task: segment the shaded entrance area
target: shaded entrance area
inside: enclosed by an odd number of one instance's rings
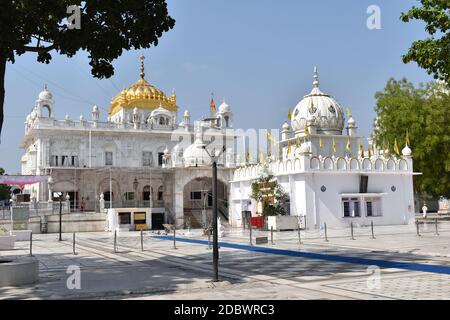
[[[183,191],[183,197],[184,217],[185,225],[194,228],[206,227],[210,225],[212,220],[212,179],[208,177],[200,177],[192,180],[185,185]],[[218,181],[218,215],[221,219],[221,223],[228,224],[228,189],[225,183],[219,180]]]

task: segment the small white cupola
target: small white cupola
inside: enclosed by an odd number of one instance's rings
[[[356,136],[357,132],[357,127],[356,122],[353,117],[349,109],[347,107],[347,113],[349,118],[347,122],[347,135],[350,136]]]
[[[222,103],[219,107],[217,115],[218,121],[218,126],[221,128],[232,128],[232,114],[230,106],[229,106],[224,98]]]
[[[99,109],[97,105],[94,105],[92,109],[92,121],[99,121]]]
[[[39,117],[44,117],[51,118],[53,117],[54,109],[54,103],[52,94],[48,89],[46,84],[43,91],[39,93],[38,99],[36,101],[36,115],[39,119]]]

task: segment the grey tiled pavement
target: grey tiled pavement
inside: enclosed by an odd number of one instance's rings
[[[0,298],[50,299],[55,298],[117,298],[174,299],[373,299],[450,299],[450,276],[446,275],[395,269],[381,269],[380,288],[371,288],[367,282],[370,275],[364,265],[276,255],[251,251],[220,248],[220,272],[223,282],[216,284],[208,282],[211,277],[212,254],[206,245],[177,242],[177,249],[173,249],[173,241],[155,239],[152,233],[145,233],[144,251],[140,251],[140,238],[138,232],[125,232],[118,235],[118,253],[113,251],[113,235],[109,233],[77,233],[77,255],[72,254],[72,234],[64,234],[64,242],[57,242],[55,234],[34,235],[33,252],[39,263],[41,274],[40,282],[34,285],[16,288],[0,288]],[[359,257],[426,264],[449,265],[450,225],[441,224],[438,237],[434,235],[434,228],[423,229],[421,238],[416,236],[414,226],[388,227],[377,227],[376,239],[370,239],[370,230],[361,227],[356,230],[356,240],[349,240],[348,230],[329,230],[329,242],[325,242],[320,231],[302,233],[303,244],[299,245],[297,232],[275,233],[273,247],[269,242],[268,247]],[[66,286],[66,270],[69,265],[78,265],[82,272],[82,290],[69,290]],[[221,241],[248,245],[248,233],[241,230],[230,230]],[[27,255],[28,242],[18,242],[16,251],[0,251],[2,257]],[[177,237],[206,240],[198,230],[178,232]],[[267,232],[254,232],[253,235],[268,235]]]

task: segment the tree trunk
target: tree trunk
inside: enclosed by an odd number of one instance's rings
[[[5,88],[5,83],[6,63],[6,58],[1,56],[0,57],[0,143],[1,141],[1,136],[4,118],[4,109]]]

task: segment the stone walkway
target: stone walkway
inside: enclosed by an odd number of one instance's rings
[[[76,256],[72,252],[72,234],[63,234],[63,242],[58,242],[56,234],[34,235],[33,254],[40,261],[41,281],[33,286],[0,288],[0,299],[112,298],[179,299],[450,299],[450,275],[393,268],[368,269],[368,265],[332,261],[303,257],[277,255],[269,253],[229,248],[223,246],[220,250],[220,276],[225,281],[218,283],[208,282],[212,274],[212,252],[206,244],[195,244],[178,241],[174,250],[172,238],[164,240],[149,232],[144,233],[144,252],[140,247],[140,234],[136,232],[126,232],[118,234],[117,249],[114,253],[113,233],[79,233],[76,237]],[[328,230],[330,242],[325,242],[320,231],[301,233],[303,244],[298,244],[298,232],[274,233],[274,245],[268,244],[263,247],[310,253],[371,259],[428,265],[449,266],[450,225],[441,224],[439,230],[440,236],[435,236],[432,227],[421,229],[421,237],[416,236],[414,226],[388,227],[376,227],[376,239],[370,239],[370,230],[361,228],[355,230],[355,240],[351,240],[347,230]],[[73,265],[81,268],[81,290],[71,290],[67,289],[67,267]],[[242,246],[249,245],[249,234],[241,230],[229,231],[221,241]],[[1,258],[26,255],[29,247],[28,242],[17,242],[17,250],[0,252]],[[197,230],[177,232],[177,237],[194,240],[208,240]],[[260,235],[271,235],[266,232],[253,232],[253,236]]]

